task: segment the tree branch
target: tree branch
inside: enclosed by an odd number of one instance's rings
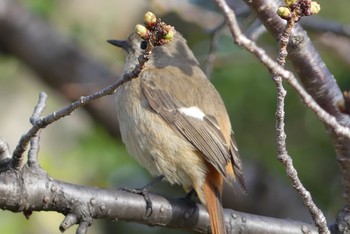
[[[284,166],[288,176],[292,182],[293,186],[297,191],[304,204],[308,209],[315,223],[318,228],[319,233],[329,233],[326,219],[321,210],[315,204],[309,191],[307,191],[298,176],[297,171],[294,166],[291,156],[288,154],[286,142],[285,123],[285,113],[284,108],[285,98],[287,93],[283,86],[282,81],[282,77],[278,76],[274,76],[273,79],[275,83],[277,91],[277,100],[276,121],[277,144],[278,158],[282,164]],[[287,48],[293,27],[295,26],[295,23],[304,15],[299,15],[301,11],[298,10],[291,11],[291,16],[288,20],[282,33],[279,40],[279,52],[276,60],[279,65],[284,66],[288,55]]]
[[[194,207],[190,205],[185,201],[181,199],[170,199],[154,194],[150,194],[153,207],[153,211],[150,217],[146,219],[144,215],[146,211],[146,207],[145,202],[142,196],[123,191],[94,188],[76,185],[56,180],[47,175],[42,169],[25,165],[20,171],[12,170],[0,173],[0,208],[16,212],[24,212],[28,214],[34,211],[55,211],[64,214],[65,218],[59,227],[62,232],[75,224],[79,224],[78,233],[85,233],[83,230],[90,226],[94,219],[99,219],[122,220],[147,224],[147,225],[166,226],[179,229],[193,230],[202,233],[209,233],[210,228],[208,227],[209,217],[204,207],[198,204]],[[257,233],[261,232],[276,233],[296,233],[307,230],[311,233],[317,233],[315,227],[309,224],[290,220],[280,219],[248,214],[226,209],[225,210],[225,222],[227,227],[228,233]]]

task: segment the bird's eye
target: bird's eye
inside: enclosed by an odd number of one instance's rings
[[[143,40],[140,45],[140,47],[143,51],[144,50],[146,49],[148,44],[147,41]]]

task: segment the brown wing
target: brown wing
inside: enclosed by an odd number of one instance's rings
[[[176,131],[177,131],[197,148],[204,156],[207,161],[212,165],[227,179],[231,179],[226,170],[226,165],[231,162],[232,158],[230,150],[231,145],[227,145],[224,137],[216,121],[215,117],[205,115],[201,118],[189,115],[183,112],[183,108],[188,108],[192,106],[187,106],[179,100],[174,97],[171,93],[164,91],[158,87],[156,82],[154,82],[154,76],[148,74],[141,77],[141,88],[151,108],[162,116],[167,123]]]

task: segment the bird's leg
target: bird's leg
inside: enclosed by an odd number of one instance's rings
[[[191,206],[196,206],[196,203],[193,199],[192,201],[192,197],[197,196],[197,194],[195,190],[196,189],[191,188],[191,190],[183,197],[178,198],[182,200]]]
[[[193,215],[196,210],[197,206],[196,202],[193,199],[192,201],[192,197],[197,196],[197,191],[196,193],[195,189],[191,188],[191,189],[184,197],[178,198],[180,199],[187,203],[189,206],[190,207],[193,209],[191,215]]]
[[[186,195],[184,198],[185,200],[189,200],[192,201],[192,199],[190,199],[194,196],[198,196],[197,195],[196,191],[192,188]]]
[[[142,195],[143,196],[146,203],[146,212],[145,217],[148,218],[152,213],[152,202],[149,196],[149,190],[156,184],[162,180],[165,176],[163,175],[159,175],[151,181],[151,182],[140,188],[133,189],[127,188],[126,187],[120,188],[121,190],[136,194]]]

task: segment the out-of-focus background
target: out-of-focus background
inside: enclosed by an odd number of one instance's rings
[[[45,114],[50,113],[63,107],[82,92],[79,88],[86,85],[91,91],[109,84],[103,75],[117,79],[121,73],[124,61],[123,52],[106,43],[106,39],[124,39],[133,30],[136,23],[142,23],[144,11],[151,10],[183,34],[205,71],[209,48],[210,30],[221,24],[223,19],[214,4],[201,0],[184,1],[140,0],[129,1],[111,0],[60,1],[56,0],[17,0],[12,2],[39,21],[43,21],[46,26],[31,29],[34,37],[48,28],[56,33],[58,38],[67,41],[93,61],[99,64],[99,69],[108,71],[81,83],[66,76],[67,82],[58,89],[56,84],[62,80],[50,80],[53,76],[49,73],[34,71],[32,67],[38,64],[35,52],[26,56],[25,64],[3,44],[2,22],[8,0],[0,0],[0,136],[14,149],[21,135],[30,128],[29,118],[37,101],[39,92],[44,91],[49,97]],[[310,216],[290,184],[282,166],[276,158],[274,119],[276,93],[270,74],[251,54],[233,44],[231,36],[225,28],[219,36],[217,47],[217,58],[214,64],[211,80],[222,95],[229,112],[245,169],[245,175],[248,187],[248,196],[243,196],[237,191],[227,188],[224,195],[224,206],[250,213],[307,221],[311,221]],[[115,119],[115,112],[110,97],[105,97],[95,109],[90,110],[82,109],[44,129],[41,137],[40,164],[54,178],[72,183],[105,188],[117,188],[121,186],[139,187],[151,180],[147,172],[136,164],[128,155],[117,133],[118,126],[112,122],[108,123],[98,113],[105,113]],[[286,116],[287,146],[302,181],[313,196],[316,203],[324,212],[330,223],[334,222],[337,212],[342,206],[340,178],[334,150],[324,127],[309,110],[304,107],[293,91],[287,85]],[[340,38],[330,33],[310,32],[309,35],[342,89],[349,89],[349,42],[347,38]],[[28,221],[23,215],[0,210],[1,233],[59,233],[58,227],[64,216],[53,212],[35,212]],[[185,233],[181,231],[129,223],[96,220],[87,233],[165,233]],[[349,2],[344,0],[319,0],[322,10],[317,17],[346,24],[350,22]],[[179,197],[185,194],[181,187],[160,183],[153,190],[168,197]],[[265,32],[256,42],[265,48],[274,57],[276,53],[277,42]],[[244,30],[255,20],[253,15],[243,14],[239,19]],[[28,38],[13,38],[20,49],[28,43]],[[65,66],[53,59],[49,66],[61,66],[65,71]],[[55,40],[48,38],[41,44],[36,44],[39,48]],[[58,47],[48,46],[45,50],[49,55],[50,49],[60,51]],[[244,9],[244,3],[237,2],[238,9]],[[76,233],[74,227],[65,233]],[[67,70],[73,65],[67,61]],[[23,14],[18,10],[19,19]],[[82,68],[89,70],[94,66]]]

